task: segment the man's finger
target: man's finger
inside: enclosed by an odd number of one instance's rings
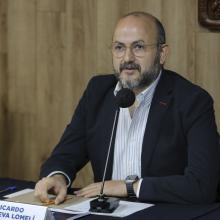
[[[92,184],[91,184],[77,191],[75,191],[76,194],[88,191],[93,190],[101,190],[101,183],[94,183]]]
[[[60,186],[60,189],[59,189],[57,197],[56,196],[55,203],[56,205],[59,204],[64,201],[67,193],[67,191],[66,187],[62,186]]]
[[[59,182],[54,178],[50,177],[45,177],[37,183],[35,187],[35,196],[39,198],[42,202],[48,202],[49,200],[48,195],[48,191],[54,188],[58,188],[56,187],[59,186]]]
[[[42,180],[38,182],[35,187],[35,196],[39,198],[41,201],[45,202],[49,201],[48,195],[47,190],[48,192],[48,187],[45,180]]]
[[[96,183],[98,184],[92,184],[78,191],[73,192],[78,196],[87,197],[91,197],[99,195],[100,193],[101,186],[100,183]]]

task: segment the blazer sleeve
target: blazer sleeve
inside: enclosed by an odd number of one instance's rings
[[[69,177],[72,183],[74,179],[76,174],[88,161],[88,157],[86,147],[86,116],[88,97],[88,86],[83,95],[76,109],[71,121],[67,126],[58,144],[54,149],[51,155],[41,167],[40,176],[41,178],[50,174],[56,171],[65,173]]]
[[[216,126],[212,98],[204,91],[200,91],[188,98],[182,107],[181,112],[184,130],[187,142],[187,152],[188,162],[183,175],[176,175],[157,177],[152,177],[144,176],[140,189],[139,199],[142,201],[180,203],[186,204],[195,203],[210,203],[216,201],[217,191],[217,187],[219,180],[219,174],[220,170],[219,165],[220,157],[220,153],[218,141],[218,135]]]

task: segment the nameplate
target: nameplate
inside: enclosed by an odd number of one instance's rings
[[[0,201],[0,219],[2,220],[6,219],[21,220],[46,220],[53,219],[51,212],[47,209],[47,207],[40,206],[27,204],[22,203],[18,203],[5,201]]]

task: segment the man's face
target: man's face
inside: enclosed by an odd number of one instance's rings
[[[141,89],[147,87],[151,82],[155,80],[159,73],[161,68],[160,55],[160,51],[158,47],[157,36],[157,31],[154,22],[145,18],[138,18],[133,16],[129,16],[120,20],[116,27],[113,38],[113,65],[116,75],[119,79],[123,86],[132,89]],[[120,51],[125,51],[121,53]]]

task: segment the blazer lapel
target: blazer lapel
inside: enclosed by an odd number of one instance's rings
[[[142,149],[141,162],[142,166],[141,172],[142,176],[147,175],[151,159],[157,144],[157,140],[160,132],[161,123],[163,118],[169,106],[171,100],[172,94],[172,82],[167,75],[166,71],[163,70],[162,74],[155,91],[154,97],[153,97],[150,109],[144,137],[143,142]]]
[[[115,99],[114,92],[113,94],[114,89],[112,89],[109,93],[108,95],[107,102],[105,109],[105,115],[106,117],[104,118],[105,124],[105,128],[102,132],[106,131],[105,132],[104,137],[105,143],[103,143],[103,148],[104,146],[103,152],[104,150],[103,157],[103,170],[106,162],[108,152],[110,140],[112,132],[115,115],[117,109],[117,105]],[[106,180],[110,180],[112,177],[113,159],[114,148],[115,138],[116,133],[118,116],[117,116],[115,124],[115,128],[112,140],[110,153],[106,173]]]

